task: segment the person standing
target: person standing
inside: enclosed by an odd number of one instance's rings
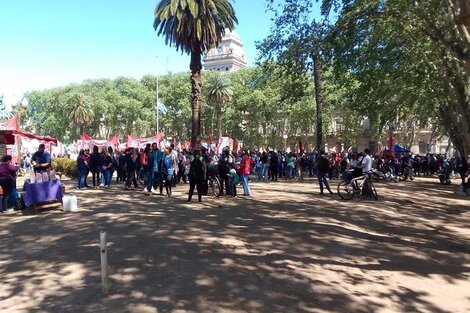
[[[100,164],[102,171],[102,186],[103,186],[107,189],[111,188],[110,187],[111,177],[111,171],[113,164],[111,156],[108,153],[106,149],[102,149],[100,157]]]
[[[152,191],[156,189],[158,185],[161,185],[160,164],[163,156],[162,152],[158,148],[158,144],[154,142],[151,147],[151,151],[148,154],[148,172],[147,176],[146,187],[144,191],[147,195],[151,195]]]
[[[324,194],[323,189],[324,191],[324,185],[327,190],[328,190],[330,194],[333,194],[332,190],[331,190],[328,182],[327,177],[329,171],[329,167],[330,163],[328,159],[325,155],[325,151],[320,151],[320,156],[317,157],[317,175],[319,183],[320,190],[320,194]]]
[[[41,173],[45,172],[50,169],[51,163],[51,155],[46,151],[45,150],[45,145],[41,143],[38,147],[38,151],[34,153],[33,157],[31,162],[33,166],[36,173]]]
[[[220,181],[220,194],[223,195],[224,187],[225,184],[226,194],[227,195],[231,194],[230,193],[230,188],[228,176],[229,172],[229,164],[233,163],[231,158],[229,149],[228,148],[224,148],[224,149],[218,163],[218,169]]]
[[[271,180],[274,181],[278,181],[278,177],[279,161],[278,155],[277,153],[273,151],[271,155],[270,164],[271,176]]]
[[[163,158],[163,164],[162,169],[163,177],[165,181],[166,196],[171,198],[172,194],[172,186],[174,174],[178,174],[178,170],[177,161],[172,152],[172,151],[171,147],[167,147],[166,149],[165,147],[165,154]]]
[[[83,149],[79,151],[79,154],[76,161],[77,161],[77,165],[79,176],[77,185],[77,189],[82,189],[86,188],[86,177],[88,170],[88,164],[84,150]]]
[[[100,156],[98,146],[94,146],[91,154],[89,157],[89,170],[91,171],[92,175],[93,188],[98,189],[100,184],[100,175],[101,171],[100,164]]]
[[[244,192],[243,196],[251,196],[251,192],[249,184],[249,177],[251,166],[251,158],[247,150],[244,150],[242,159],[240,163],[240,167],[239,171],[241,175]]]
[[[362,160],[360,165],[358,167],[362,169],[362,174],[364,175],[368,173],[368,172],[372,170],[372,159],[370,155],[370,151],[367,147],[364,151],[364,155],[365,154]]]
[[[202,200],[202,196],[204,192],[204,182],[206,178],[207,174],[207,164],[199,149],[195,149],[194,154],[190,156],[190,160],[189,181],[190,186],[189,189],[188,198],[187,202],[191,202],[195,187],[197,188],[198,200],[200,203]]]
[[[126,173],[127,171],[126,178],[126,182],[124,190],[125,189],[132,189],[131,188],[132,182],[134,186],[133,190],[134,189],[138,188],[138,184],[136,180],[136,172],[138,160],[139,157],[137,153],[134,148],[128,148],[125,155]]]
[[[16,173],[19,169],[19,167],[12,164],[12,157],[9,155],[5,155],[1,158],[0,167],[0,185],[3,191],[3,195],[0,210],[1,213],[7,210],[8,204],[9,199],[14,190],[16,186]]]

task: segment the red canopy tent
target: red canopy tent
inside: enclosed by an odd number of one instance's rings
[[[0,130],[0,144],[9,145],[11,145],[15,143],[15,139],[14,132],[11,130]]]

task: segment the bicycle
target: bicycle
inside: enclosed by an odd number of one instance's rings
[[[373,172],[369,171],[367,174],[359,177],[348,180],[348,179],[344,180],[338,184],[337,191],[341,199],[346,200],[351,200],[354,196],[358,197],[362,196],[367,195],[371,198],[378,200],[378,195],[375,187],[372,180]],[[350,173],[353,171],[347,171]]]
[[[219,178],[216,176],[209,176],[208,179],[208,187],[210,192],[216,197],[220,197],[220,195],[221,187]]]

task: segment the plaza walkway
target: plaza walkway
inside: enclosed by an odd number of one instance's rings
[[[115,186],[110,190],[72,191],[79,196],[79,211],[72,213],[49,211],[34,215],[11,213],[0,215],[0,312],[131,312],[142,313],[165,312],[460,312],[470,312],[470,201],[455,194],[456,186],[440,186],[435,179],[419,179],[414,182],[382,184],[378,189],[380,201],[341,201],[338,196],[319,196],[317,183],[310,180],[303,182],[253,183],[253,198],[205,198],[203,203],[185,204],[188,185],[178,185],[172,199],[156,196],[149,197],[137,192],[125,191]],[[111,290],[107,296],[102,296],[100,283],[99,230],[108,230]]]

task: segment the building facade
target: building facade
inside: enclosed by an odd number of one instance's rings
[[[246,67],[247,63],[243,48],[243,43],[239,35],[234,31],[231,32],[226,29],[226,34],[223,38],[221,44],[216,48],[210,50],[204,54],[203,61],[204,70],[212,70],[224,72],[231,72]]]

